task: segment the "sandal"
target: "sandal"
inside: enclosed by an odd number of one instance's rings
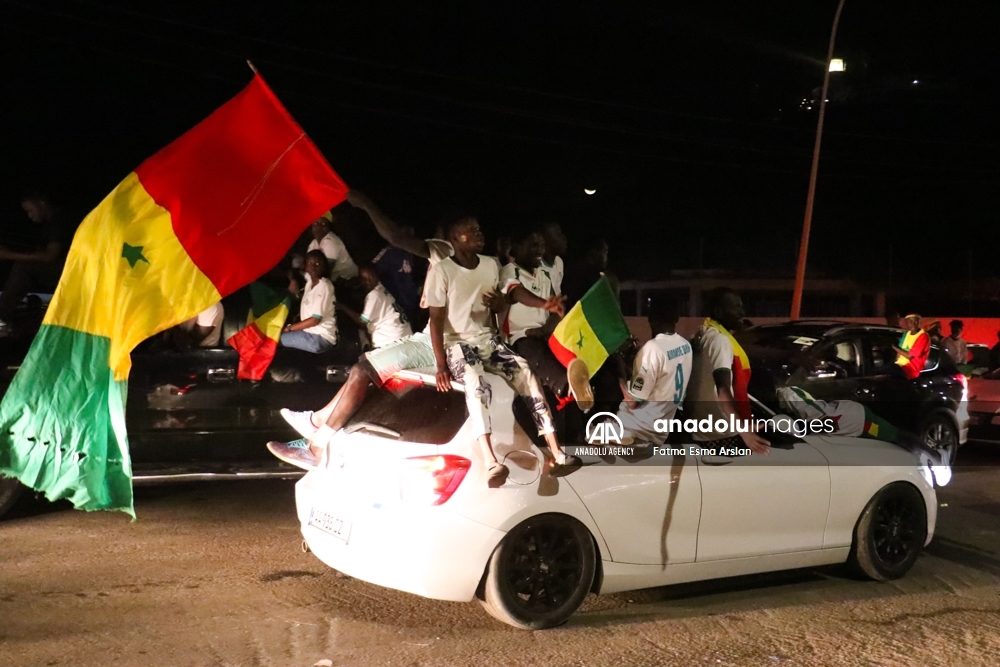
[[[509,469],[505,464],[495,463],[488,468],[488,486],[491,488],[498,488],[505,483],[509,475]]]

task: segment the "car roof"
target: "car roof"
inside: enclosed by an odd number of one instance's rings
[[[772,329],[785,329],[792,332],[800,332],[804,334],[810,334],[814,337],[821,337],[833,335],[841,332],[855,330],[881,332],[900,334],[904,329],[883,325],[860,323],[856,323],[834,320],[792,320],[787,322],[781,323],[760,325],[752,328],[757,330]]]

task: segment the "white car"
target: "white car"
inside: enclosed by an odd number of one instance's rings
[[[565,623],[590,592],[601,594],[708,579],[851,561],[873,579],[886,580],[904,576],[933,535],[937,505],[931,472],[906,451],[883,442],[844,437],[784,437],[767,457],[677,456],[586,458],[583,469],[556,479],[545,473],[544,457],[513,418],[511,390],[498,378],[492,378],[494,447],[512,471],[505,486],[488,489],[483,454],[469,430],[463,392],[436,392],[434,373],[401,372],[390,389],[371,390],[361,410],[332,441],[319,468],[296,482],[296,501],[305,547],[329,566],[357,579],[435,599],[467,602],[477,596],[491,615],[518,628],[541,629]]]

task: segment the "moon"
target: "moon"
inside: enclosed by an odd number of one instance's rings
[[[596,189],[594,189],[584,188],[584,193],[589,196],[594,194],[596,193]]]

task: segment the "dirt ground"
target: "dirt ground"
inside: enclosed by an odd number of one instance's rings
[[[1000,652],[1000,449],[970,444],[962,458],[976,466],[958,469],[951,485],[941,491],[937,537],[905,579],[890,583],[863,582],[837,566],[588,598],[583,610],[561,629],[534,632],[516,631],[490,618],[477,603],[435,602],[341,576],[301,550],[291,481],[204,483],[137,490],[137,523],[120,513],[82,513],[26,497],[0,525],[0,667],[56,665],[268,666],[359,665],[529,665],[534,667],[584,665],[999,665]]]

